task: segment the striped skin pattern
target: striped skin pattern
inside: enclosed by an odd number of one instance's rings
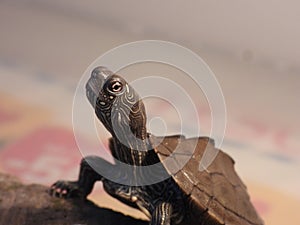
[[[128,205],[139,209],[149,217],[150,225],[169,225],[173,224],[190,225],[211,225],[230,224],[259,225],[263,224],[253,207],[250,201],[245,187],[233,168],[234,161],[222,151],[218,156],[217,162],[213,162],[207,171],[202,172],[198,171],[200,158],[208,145],[214,148],[212,143],[208,138],[186,139],[182,136],[171,136],[163,138],[159,138],[147,133],[145,108],[139,96],[131,86],[121,77],[102,67],[97,67],[93,71],[86,87],[87,97],[93,107],[98,118],[113,137],[108,141],[111,153],[115,160],[114,165],[97,156],[90,156],[82,159],[78,181],[57,181],[51,188],[51,194],[58,197],[85,197],[91,192],[96,181],[103,181],[103,186],[107,193]],[[182,163],[182,157],[190,157]],[[157,179],[162,177],[166,179],[153,182]],[[107,176],[101,176],[102,171]],[[174,151],[180,149],[179,153]],[[222,161],[225,160],[224,166]]]

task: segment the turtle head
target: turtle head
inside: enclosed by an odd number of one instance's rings
[[[117,75],[110,71],[105,67],[99,67],[95,68],[92,72],[90,77],[86,85],[86,94],[89,101],[94,108],[97,116],[106,128],[114,137],[127,139],[129,134],[133,134],[137,138],[145,140],[146,136],[146,119],[145,108],[139,96],[136,92],[121,76]]]

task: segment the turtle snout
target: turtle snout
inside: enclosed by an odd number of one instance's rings
[[[107,78],[108,76],[113,75],[113,72],[106,68],[107,67],[100,66],[98,67],[97,67],[93,70],[91,74],[91,78],[96,79],[103,80]]]

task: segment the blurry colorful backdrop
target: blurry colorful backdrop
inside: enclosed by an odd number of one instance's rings
[[[0,171],[14,174],[27,183],[35,182],[49,185],[59,179],[75,179],[78,172],[81,155],[74,138],[72,127],[72,103],[77,83],[85,70],[91,62],[106,51],[121,44],[142,39],[159,39],[175,42],[191,49],[203,58],[214,72],[222,88],[226,102],[228,118],[225,138],[222,149],[230,154],[236,160],[236,168],[248,187],[252,200],[266,223],[271,225],[300,224],[300,215],[298,211],[300,204],[300,139],[300,103],[300,53],[297,47],[300,36],[299,22],[300,4],[292,1],[272,1],[244,3],[192,1],[188,4],[181,1],[171,1],[142,3],[138,1],[124,1],[117,3],[109,3],[102,1],[33,1],[20,1],[14,0],[0,2],[0,26],[1,30],[0,47]],[[130,80],[153,74],[165,76],[175,80],[180,78],[180,72],[162,66],[146,64],[124,69],[121,73]],[[99,184],[90,198],[101,205],[139,217],[145,217],[139,212],[124,206],[106,195]],[[199,113],[204,129],[203,134],[209,129],[210,113],[199,96]],[[149,102],[146,106],[150,114],[158,114],[167,117],[173,113],[166,107],[163,111],[157,102]],[[92,148],[98,144],[89,141],[89,133],[83,129],[82,137]],[[171,116],[167,121],[170,133],[178,122]],[[104,132],[101,138],[105,143],[108,134]],[[100,125],[96,124],[100,132],[105,129]],[[103,149],[96,153],[100,155],[107,150]]]

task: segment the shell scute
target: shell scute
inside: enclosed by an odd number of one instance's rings
[[[207,211],[206,216],[213,221],[218,221],[217,224],[234,225],[262,225],[263,223],[252,204],[245,185],[239,177],[234,168],[235,161],[228,155],[222,151],[215,148],[213,140],[207,137],[191,138],[187,139],[180,135],[171,136],[158,138],[154,136],[151,137],[151,142],[157,143],[155,150],[167,171],[173,178],[183,192],[187,194],[199,212],[203,212]],[[217,155],[206,170],[200,170],[200,162],[204,154],[206,154],[205,149]]]

